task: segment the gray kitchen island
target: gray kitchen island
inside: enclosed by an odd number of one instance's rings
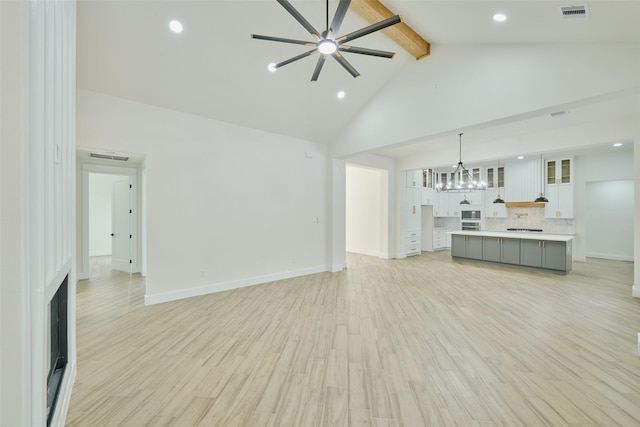
[[[535,232],[489,231],[453,231],[451,235],[451,254],[453,258],[468,259],[532,268],[556,272],[568,273],[572,268],[572,242],[574,235]]]

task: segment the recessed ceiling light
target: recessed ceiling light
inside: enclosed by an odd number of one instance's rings
[[[620,147],[624,144],[620,143],[615,143],[614,142],[613,147]]]
[[[183,26],[180,22],[176,20],[172,20],[169,24],[170,29],[175,33],[181,33],[183,30]]]
[[[525,158],[524,157],[524,156],[521,155],[516,158],[520,160]]]
[[[339,99],[343,99],[345,97],[346,93],[343,91],[339,91],[337,94],[337,98]]]
[[[507,20],[507,16],[505,14],[501,13],[497,13],[493,15],[493,20],[497,22],[503,22]]]
[[[270,63],[268,66],[268,70],[271,72],[275,72],[277,70],[276,65],[275,63]]]

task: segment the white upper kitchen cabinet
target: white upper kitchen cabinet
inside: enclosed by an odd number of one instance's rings
[[[436,202],[437,197],[438,199],[438,194],[435,189],[426,188],[422,188],[422,205],[434,205]]]
[[[547,159],[545,163],[546,187],[546,191],[545,195],[549,201],[545,207],[545,217],[550,218],[573,218],[574,214],[573,202],[574,200],[573,179],[573,172],[574,162],[573,158],[567,157],[565,158]]]
[[[418,188],[422,187],[422,171],[421,169],[419,170],[410,170],[406,172],[406,183],[407,187],[412,188]]]

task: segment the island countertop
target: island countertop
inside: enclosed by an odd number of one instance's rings
[[[457,235],[504,238],[553,241],[566,242],[574,239],[576,235],[564,234],[558,234],[539,232],[502,231],[451,231],[450,234]]]

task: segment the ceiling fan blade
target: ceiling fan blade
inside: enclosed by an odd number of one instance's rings
[[[281,4],[300,24],[311,34],[318,40],[321,40],[320,34],[292,5],[286,0],[277,0],[279,4]]]
[[[393,58],[395,54],[394,52],[384,51],[372,49],[344,45],[340,45],[339,50],[343,52],[361,54],[379,57],[388,58]]]
[[[307,41],[292,39],[284,38],[269,36],[255,34],[251,34],[251,38],[256,39],[263,40],[280,42],[296,44],[310,46],[315,46],[317,43]]]
[[[317,81],[318,77],[323,66],[326,58],[326,55],[321,55],[318,60],[317,64],[314,70],[311,80],[313,82]]]
[[[402,21],[400,15],[396,15],[391,17],[384,20],[361,29],[335,39],[336,42],[341,43],[347,42],[380,30],[396,24]]]
[[[332,55],[340,65],[342,65],[354,78],[360,76],[360,75],[350,63],[337,51],[336,52],[332,54]]]
[[[329,33],[328,38],[334,38],[331,36],[337,34],[346,14],[350,4],[352,0],[340,0],[334,16],[330,26],[329,27]]]
[[[296,56],[287,60],[286,60],[274,65],[274,68],[279,68],[283,66],[291,63],[300,59],[302,59],[311,55],[317,52],[317,48]]]

